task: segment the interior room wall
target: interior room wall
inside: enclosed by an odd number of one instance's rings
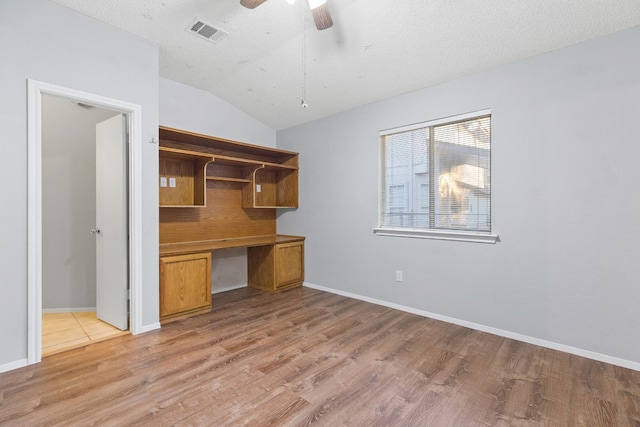
[[[275,146],[276,132],[272,129],[239,110],[235,107],[208,92],[195,88],[164,78],[160,78],[160,125],[247,143],[271,147]],[[247,263],[246,248],[225,249],[212,252],[212,292],[215,293],[247,285]]]
[[[638,132],[640,85],[640,26],[615,34],[379,102],[278,132],[277,147],[301,152],[300,209],[281,213],[278,224],[280,233],[306,234],[306,281],[311,284],[550,343],[638,367],[640,362],[640,341],[638,337],[640,294],[637,281],[640,276],[640,201],[636,187],[640,180]],[[378,131],[487,108],[492,109],[492,197],[493,231],[501,236],[499,244],[488,244],[377,236],[371,230],[377,225],[379,145]],[[396,270],[404,271],[404,282],[395,282]]]
[[[96,203],[96,132],[95,125],[119,113],[101,108],[88,108],[61,97],[45,95],[42,100],[42,231],[43,235],[42,266],[43,283],[42,288],[42,310],[69,311],[73,309],[96,308],[96,252],[95,237],[89,231],[95,227]]]
[[[160,78],[160,125],[218,137],[262,146],[275,147],[276,143],[276,134],[274,130],[225,101],[204,90],[199,89],[165,78]]]
[[[142,251],[144,255],[142,270],[142,327],[154,327],[158,321],[158,193],[157,189],[158,163],[157,145],[149,142],[158,136],[158,47],[130,34],[45,0],[5,0],[0,3],[0,51],[3,57],[0,73],[3,91],[0,101],[0,121],[3,127],[3,137],[0,144],[4,161],[0,171],[3,199],[10,208],[0,209],[0,270],[3,274],[0,299],[3,303],[0,316],[0,371],[27,363],[27,241],[27,78],[128,102],[142,106],[142,178],[143,208]]]

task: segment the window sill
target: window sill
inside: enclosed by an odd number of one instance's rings
[[[419,229],[405,229],[383,228],[374,228],[374,234],[381,236],[416,238],[459,241],[494,244],[499,240],[499,236],[494,234],[477,233],[458,231],[429,230]]]

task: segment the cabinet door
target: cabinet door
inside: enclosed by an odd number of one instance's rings
[[[281,244],[275,245],[275,259],[276,263],[275,267],[276,285],[277,289],[295,286],[301,284],[304,279],[304,247],[303,242],[295,242],[293,243]]]
[[[271,292],[279,291],[299,286],[303,283],[304,277],[304,242],[300,241],[298,242],[286,243],[248,248],[248,283],[250,287],[260,289]]]
[[[210,252],[176,256],[160,257],[160,317],[163,319],[180,316],[188,313],[209,311],[211,306],[211,256]]]

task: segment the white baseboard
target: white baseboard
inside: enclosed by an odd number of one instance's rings
[[[364,296],[321,286],[306,282],[304,282],[304,286],[315,289],[387,307],[433,319],[504,337],[555,350],[630,369],[640,371],[640,363],[594,352],[566,345],[544,340],[504,330],[470,322],[421,310]]]
[[[138,335],[144,333],[159,329],[161,328],[161,324],[158,322],[155,323],[147,325],[142,325],[141,327],[134,335]],[[133,331],[130,330],[133,334]]]
[[[27,358],[1,365],[0,366],[0,373],[6,372],[26,366],[27,366],[28,362]]]
[[[237,289],[243,288],[249,286],[246,284],[240,284],[238,285],[234,285],[218,289],[212,289],[212,294],[222,293],[225,292]]]
[[[47,309],[43,308],[41,313],[60,313],[81,312],[94,312],[96,311],[96,307],[79,307],[75,308],[51,308]]]

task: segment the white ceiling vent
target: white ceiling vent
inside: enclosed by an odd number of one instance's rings
[[[196,35],[213,43],[217,41],[228,34],[228,33],[221,29],[196,18],[186,29],[186,31],[192,34]]]

